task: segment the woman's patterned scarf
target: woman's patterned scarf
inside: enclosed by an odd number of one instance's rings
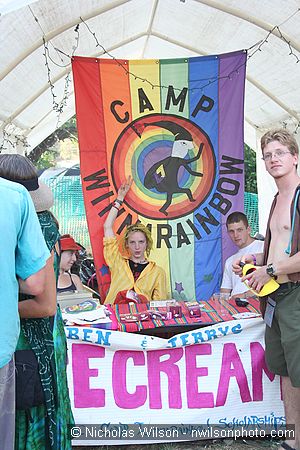
[[[56,368],[55,363],[54,347],[52,327],[53,322],[52,318],[41,318],[37,319],[21,319],[21,326],[23,333],[36,356],[39,364],[39,373],[44,394],[46,412],[45,423],[46,445],[46,449],[57,449],[57,422],[56,418],[57,402]],[[59,238],[59,233],[56,225],[50,212],[46,211],[37,214],[45,240],[49,250],[52,251]],[[55,252],[55,272],[58,273],[59,263],[59,256]],[[28,298],[21,294],[20,300]]]

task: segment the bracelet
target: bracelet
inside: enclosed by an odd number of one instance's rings
[[[257,264],[257,260],[255,255],[253,254],[251,255],[253,260],[254,265],[256,265]]]
[[[113,203],[112,206],[113,207],[119,211],[120,207],[117,203]]]
[[[123,203],[123,201],[118,199],[117,197],[115,200],[115,202],[116,202],[121,206]]]

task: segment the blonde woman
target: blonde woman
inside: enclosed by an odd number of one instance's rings
[[[132,179],[129,177],[118,189],[117,197],[111,208],[104,224],[104,257],[110,269],[111,275],[111,283],[109,291],[106,298],[105,303],[114,303],[118,297],[128,290],[133,290],[136,294],[144,296],[148,301],[165,299],[167,298],[166,287],[166,279],[164,270],[153,262],[148,259],[153,245],[153,243],[149,229],[140,223],[128,226],[122,238],[123,249],[127,252],[127,256],[123,256],[119,249],[119,244],[113,230],[113,226],[122,203],[132,184]]]

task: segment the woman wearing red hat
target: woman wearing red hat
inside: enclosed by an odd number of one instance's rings
[[[57,291],[59,293],[80,291],[84,289],[82,283],[80,279],[77,274],[72,274],[70,271],[77,258],[77,251],[82,248],[78,245],[70,234],[66,234],[60,237],[61,254],[60,267],[58,280]]]

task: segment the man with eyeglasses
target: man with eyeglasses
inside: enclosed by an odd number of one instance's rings
[[[264,252],[253,255],[245,255],[234,263],[233,268],[235,273],[241,274],[240,261],[255,264],[261,267],[241,279],[247,279],[250,287],[258,291],[272,278],[276,279],[280,286],[276,291],[263,301],[262,310],[266,324],[265,340],[266,348],[266,361],[269,368],[272,372],[282,377],[282,393],[287,424],[295,426],[295,438],[287,440],[281,444],[281,449],[300,449],[300,202],[299,198],[300,190],[300,178],[297,173],[299,149],[295,139],[285,128],[268,132],[261,138],[261,148],[267,172],[273,177],[278,189],[272,204],[268,221],[264,248]]]

